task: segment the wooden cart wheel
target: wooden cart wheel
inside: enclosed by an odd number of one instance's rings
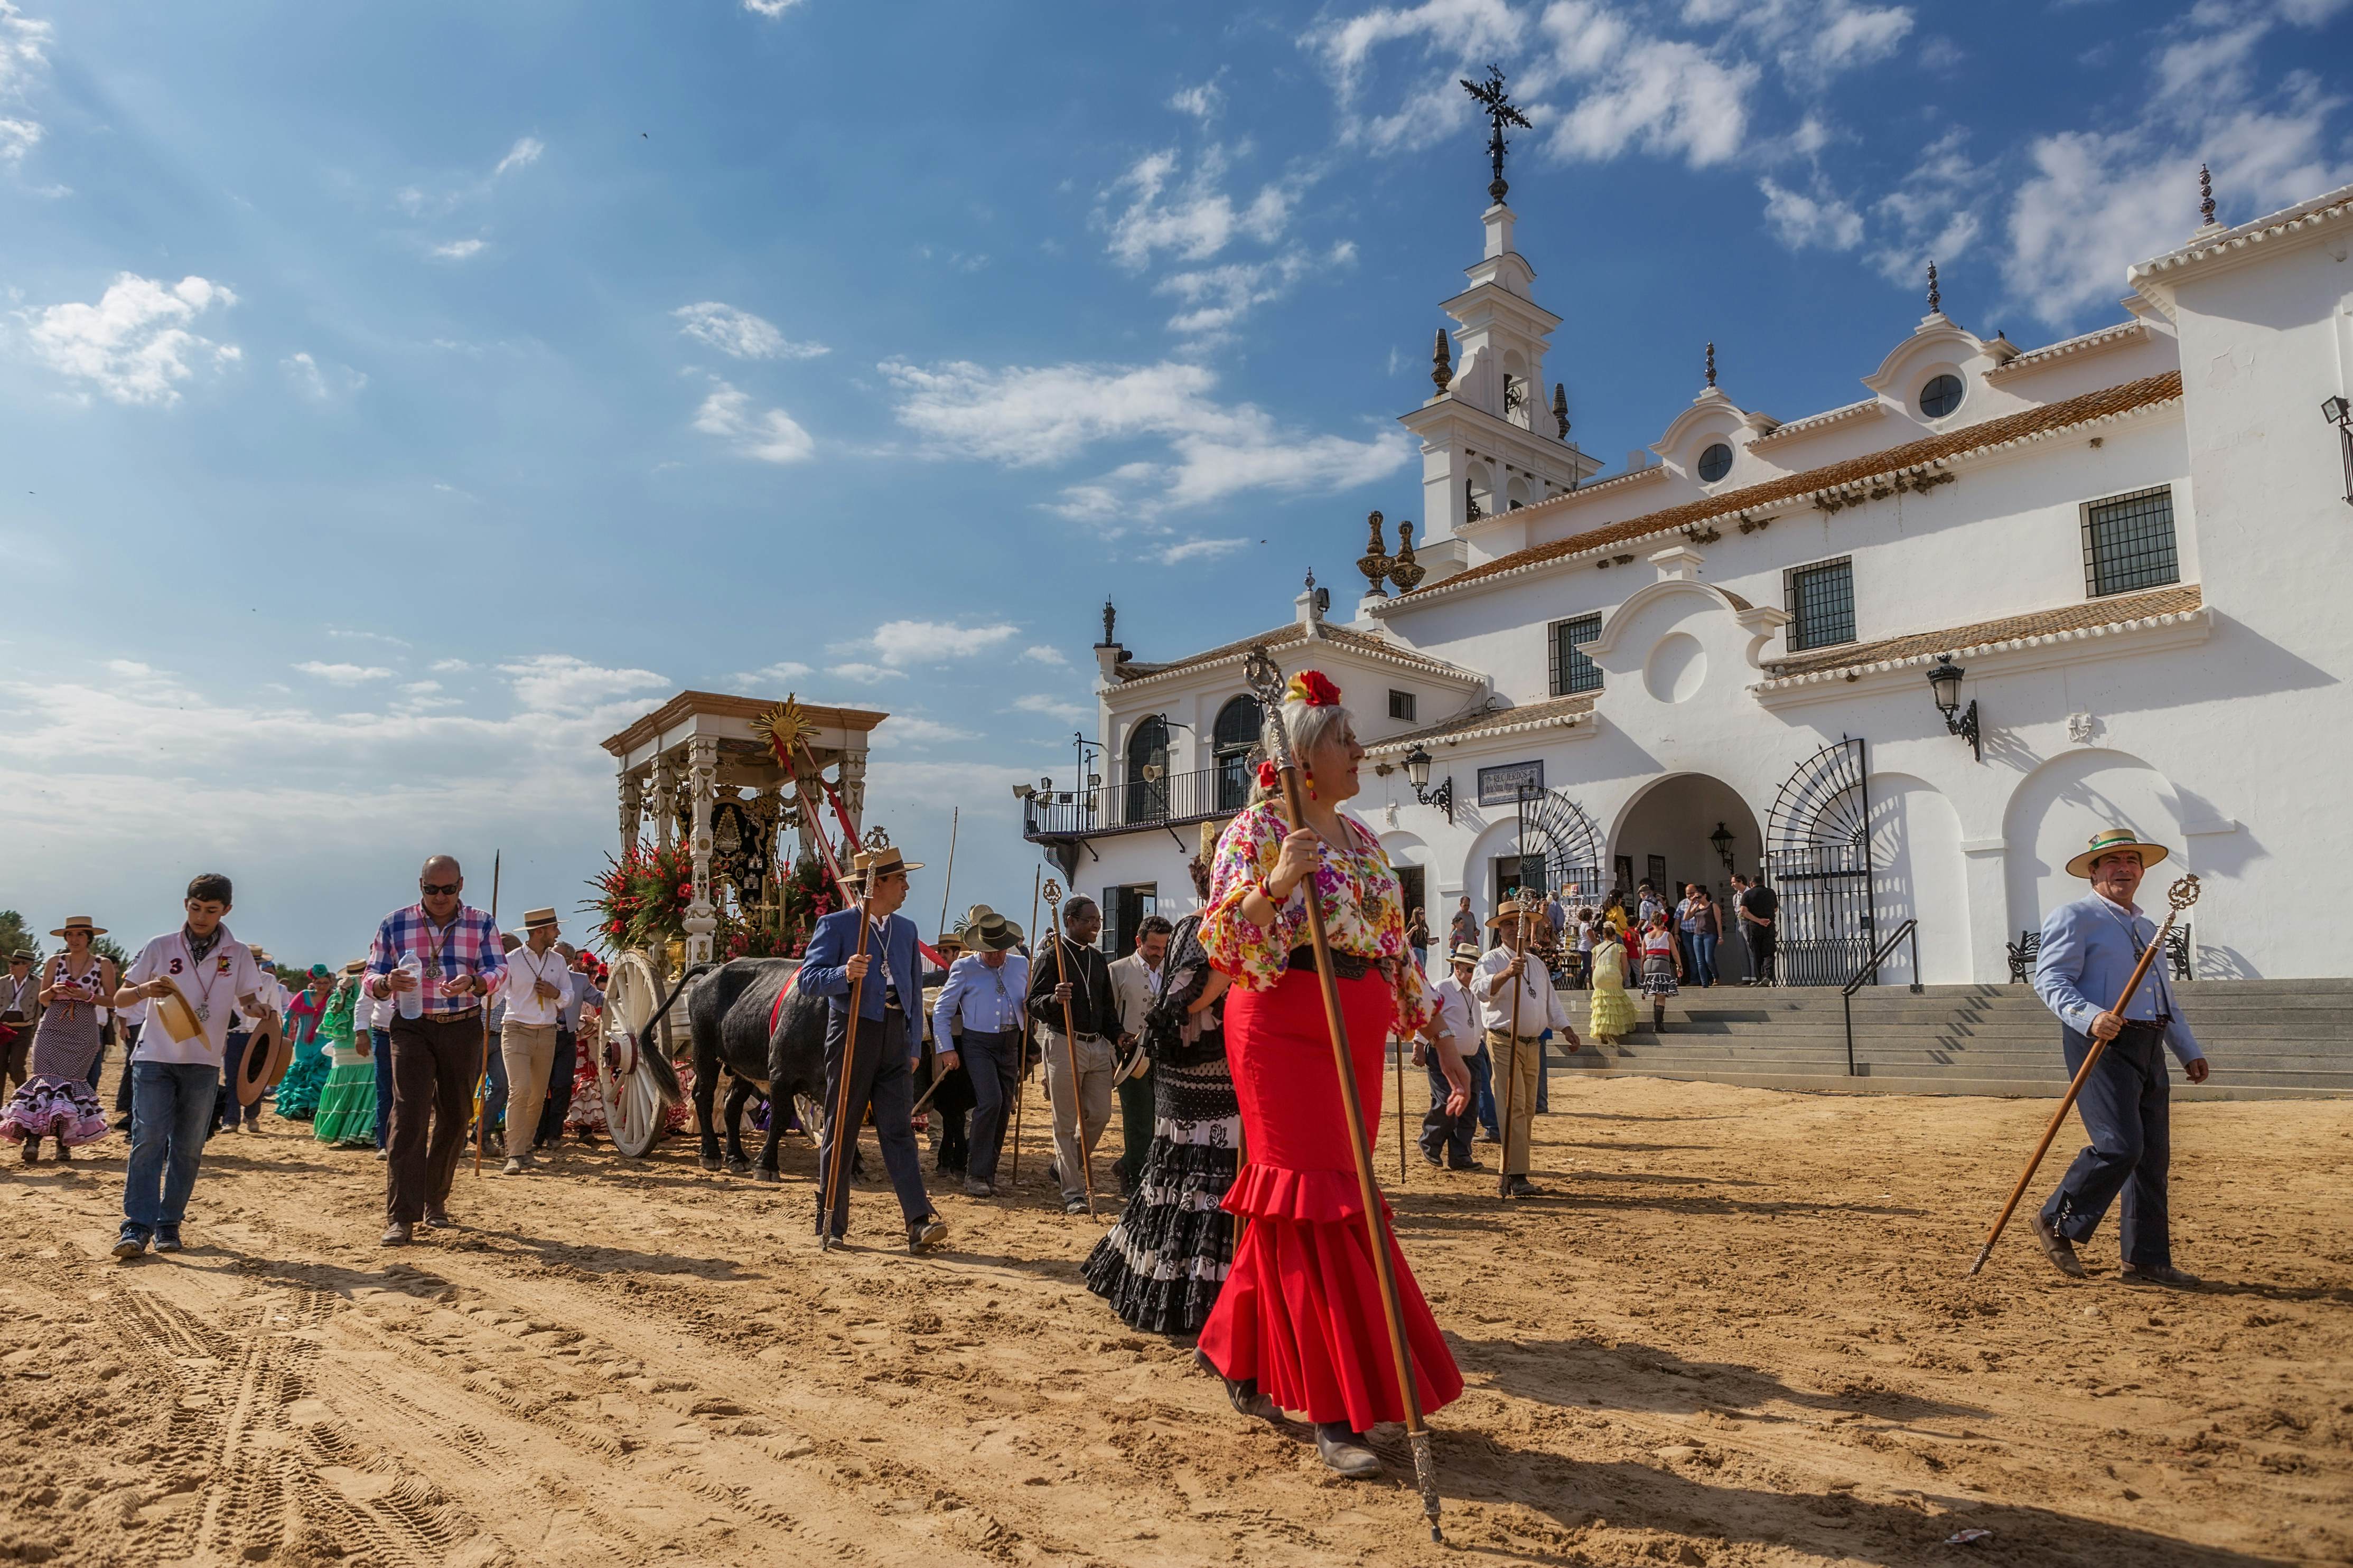
[[[645,1033],[660,1001],[661,990],[655,967],[642,952],[633,950],[623,952],[610,968],[596,1066],[599,1093],[606,1113],[608,1132],[617,1150],[631,1158],[642,1158],[650,1149],[663,1127],[670,1099],[658,1074],[646,1067],[646,1055],[661,1047]]]

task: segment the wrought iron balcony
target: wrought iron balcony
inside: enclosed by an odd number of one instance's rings
[[[1238,756],[1215,768],[1076,790],[1041,790],[1024,800],[1024,835],[1032,841],[1074,840],[1195,823],[1238,812],[1249,804],[1251,776],[1244,759]]]

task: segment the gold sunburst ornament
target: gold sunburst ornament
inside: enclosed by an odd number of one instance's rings
[[[750,727],[754,736],[766,744],[778,762],[789,771],[797,771],[792,759],[796,752],[807,750],[814,728],[795,694],[789,694],[785,703],[760,715],[752,721]]]

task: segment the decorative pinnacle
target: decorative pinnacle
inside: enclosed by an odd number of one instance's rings
[[[1383,531],[1383,513],[1374,510],[1367,516],[1368,540],[1366,553],[1358,558],[1356,564],[1368,582],[1367,593],[1387,596],[1382,584],[1393,569],[1394,560],[1386,551]]]
[[[1114,634],[1116,615],[1115,606],[1108,595],[1103,607],[1103,646],[1108,647],[1114,645],[1115,641]]]
[[[1389,571],[1390,579],[1401,592],[1409,593],[1425,578],[1426,570],[1416,563],[1412,541],[1414,524],[1409,521],[1401,521],[1398,526],[1399,544]]]
[[[1556,382],[1552,401],[1552,412],[1557,425],[1559,439],[1567,441],[1570,425],[1563,384]]]
[[[1711,341],[1706,343],[1705,353],[1705,386],[1712,389],[1717,385],[1717,376],[1715,358],[1715,344]]]
[[[1939,313],[1941,298],[1937,268],[1932,258],[1927,264],[1927,302],[1930,314]]]
[[[1505,79],[1499,67],[1492,64],[1486,80],[1478,83],[1459,79],[1460,84],[1482,107],[1482,112],[1491,120],[1492,131],[1489,145],[1493,174],[1488,192],[1493,203],[1503,203],[1509,188],[1504,175],[1504,158],[1508,144],[1503,132],[1506,125],[1525,129],[1533,128],[1520,110],[1509,102],[1504,89]]]
[[[2213,194],[2211,177],[2207,164],[2202,162],[2199,173],[2200,195],[2200,212],[2204,225],[2212,226],[2216,224],[2216,205]]]
[[[1444,329],[1440,327],[1436,333],[1431,378],[1440,395],[1447,394],[1452,376],[1450,339]]]

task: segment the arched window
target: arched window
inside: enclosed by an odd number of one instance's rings
[[[1168,813],[1168,729],[1164,720],[1156,714],[1140,721],[1131,732],[1126,750],[1126,810],[1124,820],[1131,823],[1165,819]]]
[[[1219,710],[1212,730],[1213,752],[1217,773],[1217,809],[1221,812],[1240,810],[1248,805],[1250,781],[1250,753],[1260,741],[1262,721],[1261,707],[1255,697],[1245,694],[1231,699]]]

